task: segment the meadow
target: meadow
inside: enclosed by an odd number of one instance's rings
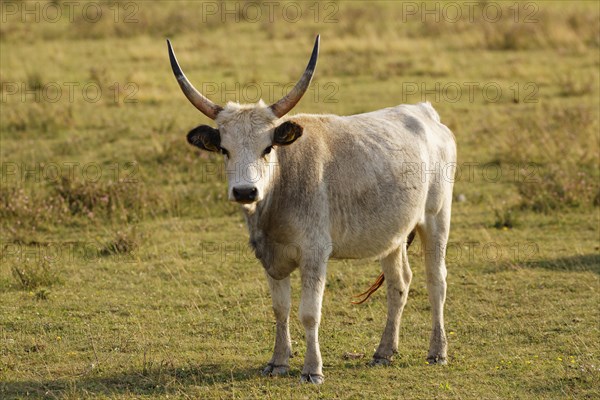
[[[327,398],[592,399],[600,397],[600,168],[600,5],[596,2],[366,2],[74,1],[1,1],[0,48],[0,243],[0,399]],[[295,355],[289,377],[265,378],[259,373],[271,356],[275,326],[265,274],[248,247],[248,236],[241,211],[226,200],[226,183],[220,155],[202,153],[186,143],[185,134],[197,124],[212,123],[185,100],[170,69],[165,39],[170,37],[186,75],[216,103],[277,101],[303,72],[316,34],[322,35],[320,57],[312,87],[293,112],[353,114],[404,103],[430,101],[457,138],[459,161],[449,249],[446,321],[449,343],[449,365],[427,366],[430,313],[418,238],[408,253],[414,276],[402,321],[399,352],[390,368],[367,367],[385,324],[385,287],[362,305],[352,305],[353,296],[369,287],[381,270],[377,260],[330,261],[320,334],[326,382],[318,387],[298,383],[305,349],[302,326],[297,318],[299,274],[292,275],[293,307],[290,326]]]

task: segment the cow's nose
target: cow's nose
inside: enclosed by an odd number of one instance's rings
[[[245,204],[254,202],[256,200],[258,193],[257,189],[254,187],[244,187],[242,188],[233,188],[232,193],[233,191],[233,196],[236,202],[245,203]]]

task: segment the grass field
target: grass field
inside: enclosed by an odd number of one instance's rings
[[[600,397],[600,242],[599,233],[600,10],[597,2],[427,2],[178,2],[2,2],[0,31],[1,239],[0,298],[0,398],[136,398],[329,398],[594,399]],[[371,368],[366,365],[378,344],[385,321],[385,288],[360,307],[351,304],[352,296],[365,290],[381,271],[377,260],[333,261],[329,264],[320,336],[326,382],[319,387],[299,384],[305,346],[297,311],[300,278],[294,273],[291,330],[295,354],[289,377],[265,378],[259,373],[271,355],[275,327],[268,290],[262,269],[247,246],[247,233],[241,212],[227,201],[220,156],[202,153],[186,144],[185,133],[197,124],[210,122],[183,97],[169,67],[165,38],[169,37],[189,78],[215,102],[277,100],[303,72],[316,34],[321,33],[321,52],[313,86],[293,112],[353,114],[403,103],[430,101],[456,136],[459,160],[448,262],[446,329],[449,334],[449,365],[441,367],[425,365],[431,319],[418,240],[408,252],[414,277],[401,328],[400,351],[391,367]]]

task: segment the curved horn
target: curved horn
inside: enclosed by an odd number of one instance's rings
[[[316,66],[318,56],[320,39],[320,35],[317,35],[311,57],[305,70],[299,81],[289,93],[278,101],[270,106],[271,109],[278,118],[283,116],[287,113],[298,103],[309,86]]]
[[[170,61],[173,72],[183,92],[189,101],[200,111],[208,117],[214,120],[218,114],[223,108],[215,104],[199,92],[189,81],[181,69],[179,65],[169,40],[167,39],[168,48]]]

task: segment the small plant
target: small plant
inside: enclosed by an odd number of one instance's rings
[[[578,79],[572,72],[571,72],[566,75],[560,76],[557,79],[557,84],[560,89],[560,95],[565,97],[574,96],[582,96],[587,95],[593,93],[594,87],[596,83],[593,76]]]
[[[27,75],[27,86],[28,90],[34,90],[38,91],[42,89],[44,85],[42,75],[38,72],[34,72]]]
[[[138,239],[135,229],[130,229],[126,231],[116,231],[112,240],[106,243],[102,249],[101,248],[100,254],[105,256],[114,255],[132,255],[139,248]]]
[[[89,71],[89,77],[90,81],[97,83],[102,89],[106,88],[109,84],[109,80],[107,71],[106,67],[91,67]]]
[[[512,208],[502,208],[500,209],[495,209],[494,211],[495,217],[495,221],[493,226],[497,229],[512,229],[518,225],[518,220],[517,216],[515,212]]]
[[[59,277],[57,272],[48,258],[41,258],[38,262],[27,260],[23,260],[12,266],[12,274],[19,289],[24,290],[31,290],[43,286],[50,286],[59,282]],[[45,292],[37,291],[42,294],[36,296],[40,299],[46,299],[48,292],[44,291]]]
[[[38,300],[48,300],[50,292],[45,288],[41,288],[37,290],[35,294],[35,298]]]

